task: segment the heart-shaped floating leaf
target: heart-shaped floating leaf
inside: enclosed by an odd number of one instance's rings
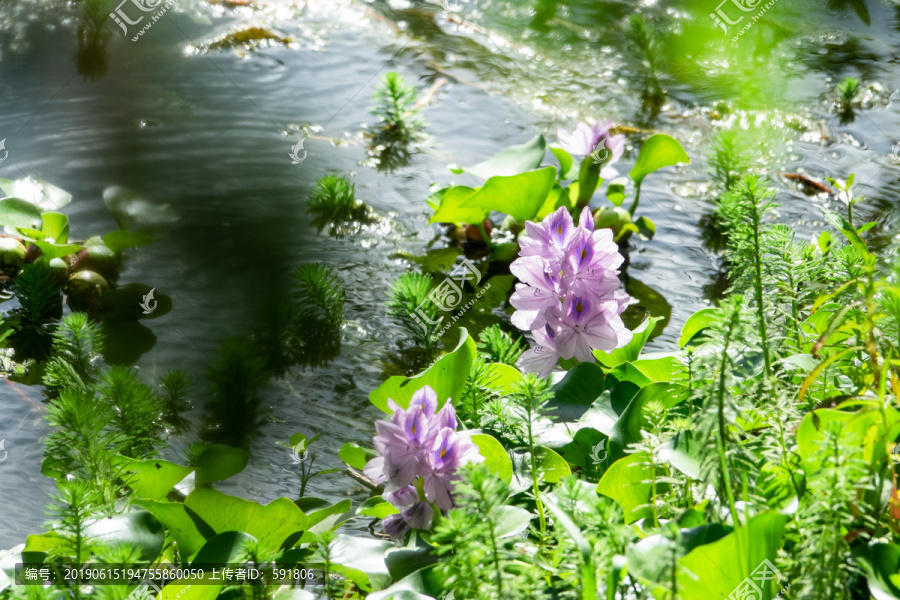
[[[9,197],[0,201],[0,225],[34,229],[40,227],[41,221],[41,214],[39,209],[29,202],[21,198]]]
[[[437,392],[439,409],[449,398],[458,399],[462,393],[473,361],[477,351],[475,344],[464,328],[460,328],[461,338],[457,348],[440,359],[426,371],[414,377],[392,376],[369,394],[371,403],[384,412],[390,413],[387,400],[392,398],[396,404],[402,408],[407,408],[413,394],[423,387],[429,386]]]
[[[538,168],[545,155],[546,143],[543,135],[539,134],[527,142],[508,147],[489,159],[473,166],[464,168],[464,171],[486,179],[496,175],[509,176]]]
[[[638,187],[644,178],[649,174],[662,168],[680,163],[690,163],[689,157],[679,142],[670,136],[663,134],[655,134],[646,140],[641,149],[637,160],[629,175]]]
[[[30,177],[13,181],[0,178],[0,187],[7,197],[14,197],[22,199],[33,205],[40,211],[52,211],[60,209],[71,201],[72,195],[58,187],[43,180]]]
[[[489,212],[493,210],[511,215],[519,221],[532,220],[542,207],[555,183],[556,168],[552,166],[526,172],[511,176],[494,176],[487,180],[483,186],[461,203],[463,207]]]

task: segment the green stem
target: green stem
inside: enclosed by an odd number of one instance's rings
[[[539,516],[541,531],[541,539],[540,544],[542,547],[546,536],[546,522],[543,504],[539,496],[539,490],[537,472],[537,464],[533,440],[532,417],[532,398],[528,399],[528,436],[529,450],[531,461],[531,473],[532,477],[533,491]]]
[[[727,363],[727,354],[729,343],[730,331],[728,336],[726,336],[720,367],[720,371],[718,391],[718,434],[717,446],[720,462],[720,467],[722,471],[722,476],[734,528],[737,529],[740,525],[739,516],[736,509],[727,462],[725,448],[726,431],[724,410],[726,369]]]
[[[629,214],[633,217],[635,213],[639,203],[640,192],[641,188],[641,183],[637,183],[635,189],[635,198],[629,210]]]
[[[758,212],[754,204],[753,214],[754,224],[754,243],[755,279],[754,283],[755,289],[757,309],[758,325],[764,360],[766,378],[770,379],[772,375],[771,364],[771,359],[769,353],[767,332],[763,299],[761,264],[762,263],[760,247],[760,220]]]

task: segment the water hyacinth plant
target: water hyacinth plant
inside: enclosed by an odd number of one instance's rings
[[[535,372],[546,378],[560,359],[575,359],[579,362],[593,362],[593,350],[610,351],[631,342],[632,335],[619,317],[629,302],[629,296],[619,289],[618,268],[624,260],[613,240],[612,232],[607,229],[595,230],[590,210],[584,207],[577,227],[565,208],[560,208],[538,224],[526,222],[527,236],[520,237],[521,255],[509,268],[521,280],[509,301],[516,309],[511,321],[521,329],[531,331],[538,345],[522,355],[517,364],[524,372]]]
[[[373,440],[378,456],[367,463],[364,472],[375,484],[386,484],[383,498],[401,512],[388,516],[383,523],[384,530],[398,543],[410,529],[430,529],[435,507],[447,511],[454,507],[453,484],[459,479],[458,471],[462,465],[483,460],[467,435],[457,431],[456,411],[449,401],[438,411],[438,396],[431,387],[425,386],[413,394],[408,408],[404,409],[389,399],[388,406],[393,412],[390,421],[376,421],[376,435]]]

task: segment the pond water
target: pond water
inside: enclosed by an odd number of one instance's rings
[[[465,182],[447,170],[448,163],[473,164],[540,131],[554,142],[556,129],[591,117],[670,134],[682,141],[693,164],[648,178],[639,210],[658,226],[652,242],[633,241],[628,276],[662,295],[671,311],[670,321],[651,349],[670,349],[686,317],[706,304],[717,288],[716,250],[704,246],[702,220],[709,211],[708,158],[715,127],[731,119],[768,125],[770,144],[757,155],[779,190],[779,218],[801,226],[821,222],[821,206],[840,207],[833,197],[811,194],[792,173],[818,181],[855,172],[867,201],[856,207],[874,220],[885,244],[896,230],[900,168],[889,155],[900,138],[900,6],[883,0],[780,1],[733,46],[712,21],[715,2],[490,1],[434,3],[419,2],[177,3],[134,43],[107,19],[107,41],[79,50],[80,8],[36,0],[5,3],[0,20],[0,132],[10,156],[0,164],[0,178],[39,176],[71,192],[72,237],[85,238],[116,228],[101,199],[105,187],[118,184],[173,208],[178,217],[158,243],[133,251],[119,283],[140,282],[171,298],[171,310],[135,324],[107,324],[115,345],[106,358],[139,366],[148,378],[178,367],[187,371],[194,385],[188,428],[170,439],[173,460],[197,437],[231,440],[250,448],[250,465],[222,489],[260,502],[299,494],[299,478],[289,450],[278,445],[296,432],[319,435],[316,466],[340,468],[337,450],[348,440],[368,445],[378,413],[367,401],[368,392],[397,370],[403,331],[385,315],[384,298],[392,279],[416,267],[398,255],[444,246],[424,201],[431,183]],[[205,376],[223,341],[235,335],[263,339],[277,329],[295,267],[317,261],[336,269],[348,288],[339,354],[324,366],[297,368],[261,389],[258,402],[227,412],[207,406],[210,384]],[[40,387],[7,381],[0,388],[0,436],[9,455],[0,466],[0,548],[12,547],[40,529],[52,481],[40,475],[45,428]],[[370,97],[382,74],[395,69],[424,90],[446,78],[425,114],[429,139],[409,164],[389,173],[370,167],[361,131],[373,122]],[[304,207],[314,180],[327,173],[349,173],[359,196],[383,218],[377,223],[340,238],[318,233]],[[669,98],[654,110],[645,108],[646,60],[628,34],[627,17],[638,10],[651,25],[657,75]],[[256,49],[205,50],[208,40],[250,25],[269,28],[292,41]],[[847,75],[878,86],[849,117],[832,111],[833,87]],[[349,478],[335,473],[314,479],[308,493],[334,500],[367,497]],[[303,135],[307,158],[293,165],[288,153]],[[628,151],[618,169],[626,173],[636,155]],[[629,135],[629,151],[639,146],[639,135]]]

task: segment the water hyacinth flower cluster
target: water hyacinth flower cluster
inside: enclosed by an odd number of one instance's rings
[[[598,121],[592,124],[581,122],[577,124],[575,130],[570,133],[564,129],[559,129],[557,133],[560,147],[575,156],[588,156],[596,151],[604,148],[610,152],[612,156],[605,164],[599,175],[604,178],[615,177],[618,173],[611,165],[619,160],[625,150],[625,136],[621,134],[609,135],[614,122],[610,121],[604,122]]]
[[[512,316],[512,323],[521,329],[531,331],[538,345],[522,355],[516,365],[525,372],[535,372],[546,378],[560,359],[576,359],[580,362],[593,362],[593,349],[608,351],[626,345],[632,338],[632,334],[624,325],[620,316],[631,298],[619,289],[618,268],[624,260],[615,243],[611,229],[594,230],[593,217],[586,206],[576,227],[566,207],[562,207],[548,216],[540,223],[526,222],[527,236],[521,236],[519,257],[510,265],[510,270],[520,280],[509,302],[517,309]]]
[[[453,488],[460,467],[468,462],[479,462],[483,459],[468,435],[457,431],[456,411],[449,401],[437,412],[437,394],[431,387],[425,386],[413,394],[407,409],[400,408],[392,399],[387,404],[393,411],[390,421],[376,421],[376,434],[372,441],[379,456],[368,462],[363,472],[374,482],[385,485],[384,499],[401,511],[384,519],[383,529],[397,542],[411,529],[430,529],[434,513],[431,503],[444,510],[453,508]],[[419,488],[425,496],[420,498]]]

